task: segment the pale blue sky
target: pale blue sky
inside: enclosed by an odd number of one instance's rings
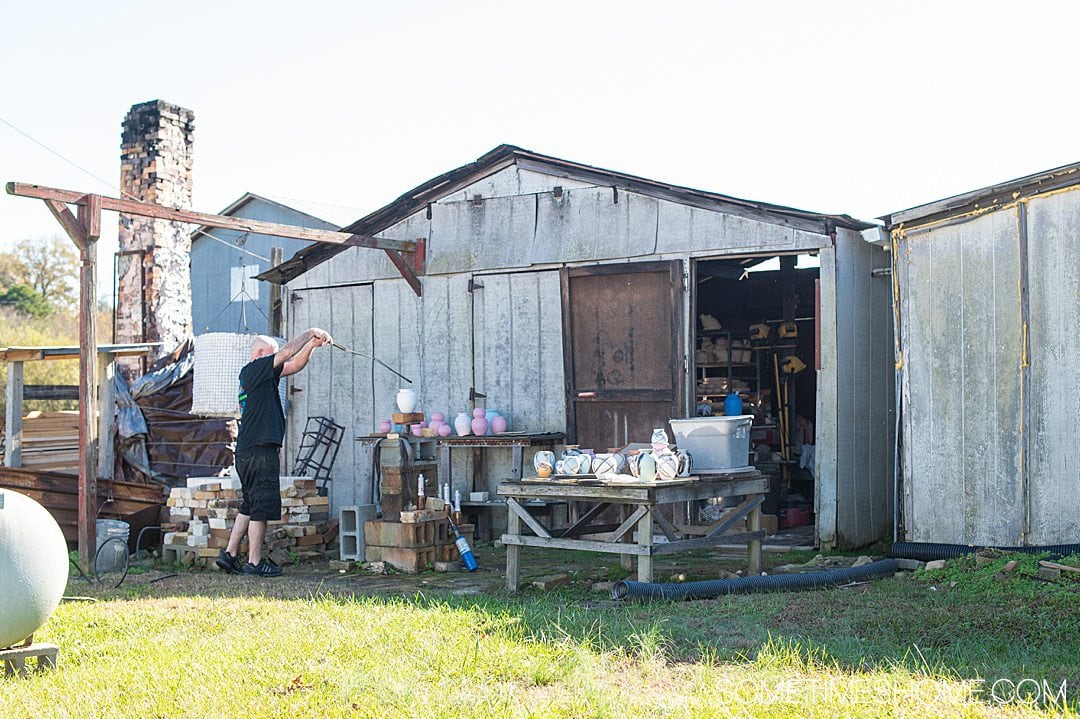
[[[112,183],[118,179],[120,122],[131,104],[161,98],[196,112],[194,208],[215,213],[246,191],[375,209],[428,178],[471,160],[502,143],[678,184],[808,209],[867,218],[1080,159],[1078,146],[1075,40],[1080,14],[1074,3],[920,2],[515,2],[206,2],[0,2],[0,46],[3,56],[0,116]],[[0,123],[0,181],[16,180],[116,195]],[[41,202],[0,197],[0,244],[60,230]],[[103,286],[114,248],[116,215],[105,215]]]

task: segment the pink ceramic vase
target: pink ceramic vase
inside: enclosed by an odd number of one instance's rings
[[[488,427],[488,421],[482,414],[478,417],[475,415],[471,422],[471,428],[474,434],[478,436],[486,434]],[[483,413],[483,409],[478,410]]]
[[[441,437],[445,437],[450,435],[451,431],[451,425],[447,423],[441,422],[437,430],[437,434]]]
[[[485,418],[486,414],[486,410],[483,408],[475,408],[472,413],[474,418]]]
[[[507,431],[507,426],[508,426],[506,418],[500,415],[495,415],[491,421],[491,430],[493,434],[498,435],[502,434]]]

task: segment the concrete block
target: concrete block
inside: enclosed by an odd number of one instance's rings
[[[425,509],[426,510],[417,510],[401,511],[400,518],[402,523],[410,523],[431,522],[435,520],[435,515],[434,511]]]
[[[352,572],[356,567],[356,563],[352,561],[335,560],[331,559],[329,562],[329,567],[331,571],[336,571],[342,573]]]
[[[1040,566],[1038,572],[1039,579],[1050,581],[1055,581],[1061,576],[1061,571],[1055,568]]]
[[[943,569],[946,564],[946,560],[934,560],[926,563],[925,568],[928,571]]]
[[[922,569],[925,565],[925,563],[919,560],[902,558],[900,559],[896,559],[897,566],[902,570],[914,571],[915,570]]]
[[[435,544],[436,522],[408,523],[401,523],[382,521],[370,521],[364,523],[364,538],[367,546],[400,547],[404,548],[427,547]]]
[[[437,572],[452,572],[461,571],[463,565],[457,561],[436,561],[434,564],[434,570]]]
[[[379,547],[369,546],[365,549],[369,560],[385,562],[401,572],[415,574],[423,571],[433,564],[435,560],[435,547],[417,548]]]
[[[869,556],[861,555],[855,561],[852,565],[852,567],[860,567],[869,564],[871,564],[873,560]]]

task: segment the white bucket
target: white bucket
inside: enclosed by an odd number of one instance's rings
[[[96,523],[96,555],[95,571],[100,573],[123,569],[125,560],[128,555],[128,543],[130,527],[128,523],[119,520],[99,519]],[[123,541],[108,541],[114,538]]]
[[[753,415],[703,417],[683,419],[671,419],[670,423],[678,448],[687,451],[692,455],[694,471],[724,470],[749,466],[749,443]]]

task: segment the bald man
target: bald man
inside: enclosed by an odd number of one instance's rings
[[[279,348],[274,338],[260,335],[253,340],[251,348],[251,361],[241,369],[239,397],[241,409],[240,427],[236,447],[236,468],[241,481],[243,500],[233,527],[228,546],[219,553],[216,564],[225,573],[267,577],[281,576],[282,569],[261,556],[267,522],[281,519],[279,451],[285,434],[285,421],[278,390],[279,378],[300,372],[306,365],[314,348],[333,344],[330,334],[320,328],[310,328]],[[246,533],[248,541],[248,560],[244,563],[238,555],[240,543]]]

